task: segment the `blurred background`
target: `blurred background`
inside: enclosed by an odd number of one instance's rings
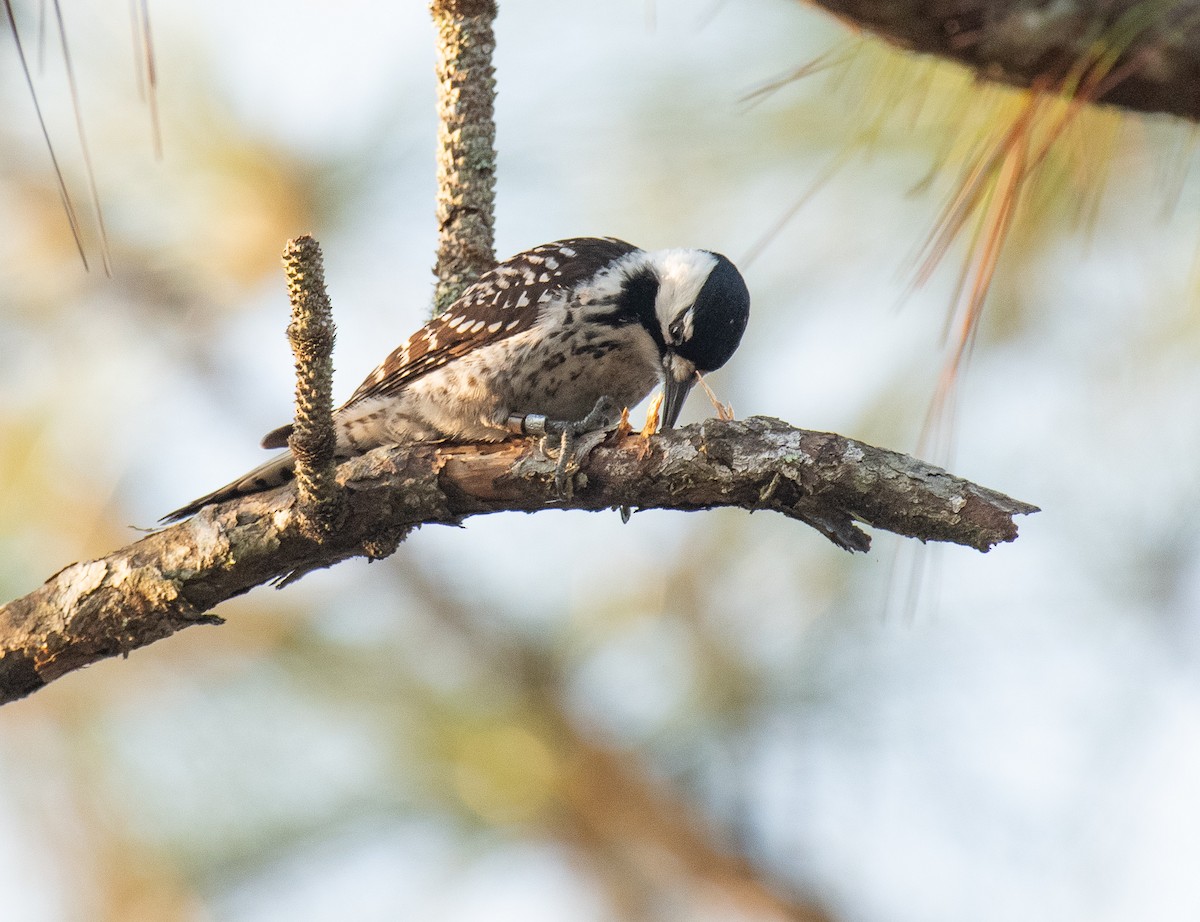
[[[1178,920],[1200,917],[1200,476],[1200,335],[1194,276],[1200,218],[1190,125],[1096,113],[1080,119],[1053,152],[1008,241],[970,364],[958,384],[953,453],[930,458],[966,477],[1041,506],[1015,542],[983,555],[958,547],[916,550],[879,534],[869,556],[849,556],[794,521],[727,510],[697,515],[552,513],[475,518],[463,529],[423,529],[383,563],[349,562],[279,592],[261,588],[218,609],[226,619],[71,675],[0,712],[0,893],[14,922],[421,920]],[[280,256],[285,239],[309,231],[322,242],[336,319],[339,398],[428,316],[435,238],[433,33],[424,4],[156,0],[149,6],[157,59],[161,160],[140,83],[130,6],[117,0],[77,0],[63,10],[112,261],[106,278],[61,54],[50,8],[16,5],[45,118],[81,220],[91,272],[81,267],[10,36],[0,51],[0,596],[19,597],[61,567],[128,543],[162,514],[258,463],[260,435],[290,418],[292,381]],[[614,234],[646,247],[700,246],[724,252],[744,269],[755,311],[741,351],[710,383],[740,416],[763,414],[912,452],[947,354],[943,335],[965,250],[952,250],[927,285],[911,291],[917,256],[977,139],[1004,125],[1015,94],[980,86],[958,69],[903,58],[791,0],[562,4],[503,0],[498,29],[499,255],[567,235]],[[748,101],[747,95],[824,54],[834,67]],[[711,412],[693,397],[685,422]]]

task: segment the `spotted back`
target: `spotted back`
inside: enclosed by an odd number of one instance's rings
[[[590,279],[608,265],[638,248],[614,238],[572,238],[544,244],[516,255],[484,274],[441,314],[415,333],[364,380],[345,405],[394,393],[416,379],[476,349],[524,331],[535,325],[542,306]]]

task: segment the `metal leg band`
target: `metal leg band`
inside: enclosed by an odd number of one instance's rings
[[[517,434],[539,436],[545,436],[547,432],[545,416],[537,414],[528,414],[524,415],[511,415],[507,422],[507,428]]]

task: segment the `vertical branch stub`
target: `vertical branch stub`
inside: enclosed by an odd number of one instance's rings
[[[495,135],[494,105],[495,79],[492,57],[495,48],[494,23],[497,12],[496,0],[432,0],[430,7],[437,34],[437,59],[436,63],[438,128],[436,213],[439,235],[435,272],[437,277],[433,314],[439,314],[484,272],[495,265],[494,236]]]
[[[337,502],[336,485],[334,477],[336,440],[332,410],[332,356],[335,334],[330,302],[325,288],[322,256],[319,244],[308,234],[288,241],[283,257],[292,312],[287,334],[296,360],[296,407],[293,431],[287,443],[295,458],[295,469],[300,511],[310,528],[318,534],[332,530]]]

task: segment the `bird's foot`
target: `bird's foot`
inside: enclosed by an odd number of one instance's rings
[[[547,457],[554,459],[552,444],[556,443],[557,455],[555,474],[555,484],[560,496],[569,500],[573,495],[574,488],[573,475],[579,468],[580,457],[595,446],[588,446],[585,451],[579,451],[580,436],[592,433],[602,433],[615,426],[621,415],[621,408],[610,397],[602,396],[591,410],[583,419],[572,421],[549,420],[532,414],[521,417],[519,433],[542,436],[541,449]]]
[[[552,436],[558,435],[558,456],[555,474],[555,484],[560,495],[569,500],[573,496],[574,486],[574,473],[579,469],[581,457],[587,452],[580,451],[579,440],[581,436],[591,433],[603,432],[613,427],[620,418],[621,409],[610,397],[602,396],[585,418],[575,421],[547,421],[547,434],[543,442],[543,452]]]

